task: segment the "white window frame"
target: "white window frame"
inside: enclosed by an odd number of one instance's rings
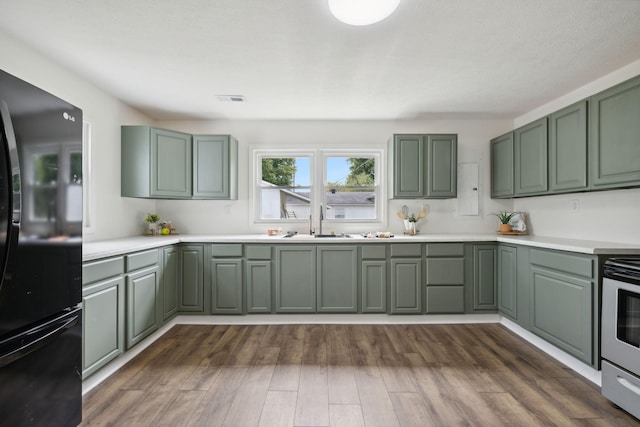
[[[317,222],[320,204],[326,205],[325,195],[326,189],[327,173],[325,169],[327,157],[374,157],[376,165],[375,181],[374,185],[376,201],[376,214],[374,219],[326,219],[323,223],[334,224],[365,224],[383,226],[386,222],[387,201],[386,196],[386,189],[383,183],[383,178],[386,174],[383,149],[304,149],[276,148],[270,149],[252,148],[252,173],[250,191],[251,201],[251,221],[255,224],[286,224],[309,223],[309,218],[260,219],[261,202],[262,176],[261,171],[262,159],[272,157],[283,158],[306,157],[310,158],[310,203],[313,220]]]

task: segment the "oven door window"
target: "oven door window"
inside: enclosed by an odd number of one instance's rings
[[[633,346],[640,348],[640,294],[628,291],[623,289],[618,289],[618,296],[617,325],[617,338],[621,341]]]

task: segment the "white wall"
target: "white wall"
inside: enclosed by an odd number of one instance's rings
[[[358,148],[387,149],[389,138],[395,133],[458,133],[458,162],[479,162],[481,166],[481,215],[474,217],[454,216],[456,200],[391,200],[386,214],[387,218],[381,229],[370,230],[371,226],[356,224],[329,227],[337,232],[382,231],[402,232],[402,224],[395,214],[405,204],[417,215],[423,202],[430,206],[427,218],[418,225],[422,233],[485,232],[494,232],[497,227],[497,219],[486,214],[513,207],[511,201],[491,200],[489,194],[489,139],[511,129],[511,120],[417,120],[413,121],[165,121],[156,123],[162,127],[193,133],[231,134],[239,140],[239,188],[237,201],[157,201],[157,210],[162,217],[171,219],[178,230],[185,233],[264,233],[271,224],[250,224],[250,191],[249,187],[251,162],[250,148],[281,147],[314,148]],[[287,228],[307,233],[309,229],[308,220],[303,220]]]
[[[0,32],[0,68],[77,106],[83,110],[83,118],[92,124],[92,174],[91,191],[94,202],[94,219],[91,229],[84,234],[85,241],[90,241],[127,236],[140,233],[144,224],[143,219],[146,212],[155,210],[155,202],[147,200],[125,199],[120,197],[120,125],[125,124],[150,124],[150,119],[83,79],[36,51]]]
[[[640,189],[621,190],[514,199],[514,209],[527,212],[533,232],[537,235],[608,241],[635,244],[640,244]],[[519,117],[514,120],[514,128],[521,126],[640,74],[640,61],[636,61],[593,82]],[[572,207],[577,201],[578,212],[572,211]]]

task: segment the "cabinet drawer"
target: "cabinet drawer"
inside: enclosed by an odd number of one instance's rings
[[[464,285],[464,258],[441,258],[439,259],[426,259],[426,285]]]
[[[242,257],[242,244],[221,244],[219,245],[211,245],[211,255],[214,257]]]
[[[426,257],[451,256],[464,256],[464,243],[435,243],[431,244],[426,244]]]
[[[587,257],[555,251],[547,251],[532,249],[530,252],[530,263],[552,269],[572,274],[590,278],[594,277],[594,264],[593,259]]]
[[[464,286],[426,286],[426,313],[464,313]]]
[[[271,246],[246,246],[246,255],[247,259],[264,260],[271,260]]]
[[[83,264],[82,271],[82,281],[83,285],[106,279],[107,278],[123,274],[124,266],[124,262],[123,257],[116,257]]]
[[[146,267],[154,265],[158,263],[158,252],[157,248],[152,250],[131,254],[126,256],[126,271],[129,272],[137,270]]]
[[[421,245],[418,243],[414,244],[391,244],[391,257],[410,257],[421,256]]]
[[[362,259],[386,259],[386,245],[370,244],[372,245],[362,245]]]

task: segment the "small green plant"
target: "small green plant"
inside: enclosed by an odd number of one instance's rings
[[[504,211],[497,214],[492,214],[496,216],[497,216],[501,223],[504,224],[508,224],[509,222],[516,213],[517,212],[513,212],[509,213],[506,211]]]
[[[160,216],[156,214],[152,214],[148,213],[145,220],[149,223],[155,223],[159,221],[160,220]]]
[[[414,222],[413,223],[417,222],[417,219],[415,215],[414,214],[410,214],[410,216],[406,219],[410,222]]]

